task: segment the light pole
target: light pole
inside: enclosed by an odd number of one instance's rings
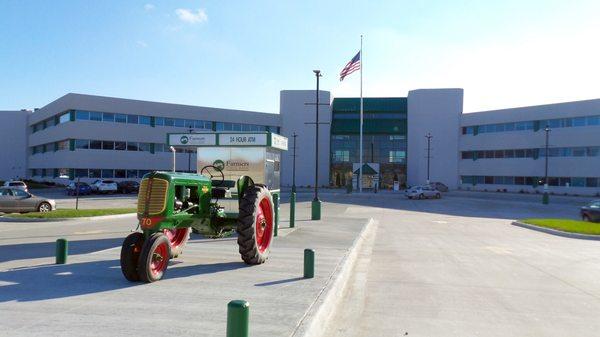
[[[296,183],[295,185],[296,177],[296,139],[298,135],[294,132],[292,136],[293,138],[293,176],[292,193],[295,193],[296,191]]]
[[[321,216],[321,202],[318,198],[318,190],[319,152],[319,80],[322,76],[320,70],[312,70],[315,74],[316,78],[316,114],[315,127],[316,131],[315,154],[315,179],[314,194],[314,198],[311,205],[312,209],[311,216],[312,220],[320,220]]]
[[[185,150],[188,152],[188,172],[191,172],[191,148],[190,150],[189,148]],[[189,127],[189,133],[192,134],[193,130],[193,128],[191,127]]]
[[[430,157],[431,147],[431,143],[432,135],[429,133],[424,137],[427,138],[427,184],[431,183],[430,182],[430,161],[431,155]]]
[[[549,134],[551,130],[547,124],[544,130],[545,132],[545,168],[544,189],[542,203],[544,204],[548,204],[549,202],[548,185],[548,168],[549,146]]]
[[[174,173],[176,170],[176,149],[172,146],[170,146],[169,150],[171,151],[173,155],[173,159],[172,170]]]

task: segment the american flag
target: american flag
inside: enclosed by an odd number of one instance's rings
[[[343,69],[340,74],[340,81],[343,81],[344,78],[354,72],[360,69],[361,65],[360,56],[361,52],[359,51],[346,65]]]

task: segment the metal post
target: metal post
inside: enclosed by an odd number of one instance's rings
[[[320,220],[321,216],[321,202],[318,197],[318,188],[319,156],[319,79],[322,75],[320,74],[320,70],[312,70],[315,74],[316,78],[316,119],[315,123],[316,129],[315,157],[315,179],[314,194],[314,198],[311,205],[312,209],[311,216],[312,220]]]
[[[176,170],[176,149],[172,146],[169,148],[173,155],[173,159],[172,170],[174,173]]]
[[[68,242],[65,238],[61,238],[56,240],[56,264],[64,264],[67,262],[68,252]]]
[[[289,224],[290,228],[294,228],[295,226],[295,212],[296,196],[296,192],[292,192],[290,196],[290,220]]]
[[[295,193],[296,191],[296,183],[295,185],[296,177],[296,141],[297,135],[294,131],[293,136],[293,176],[292,193]]]
[[[188,153],[188,172],[192,171],[191,170],[191,151],[188,147],[186,150]],[[193,131],[193,130],[190,126],[189,130],[188,130],[191,135]]]
[[[228,303],[227,310],[227,326],[226,337],[249,337],[249,302],[242,300],[233,300]]]
[[[304,252],[304,278],[312,278],[314,277],[315,267],[315,251],[312,249],[305,249]]]
[[[544,204],[548,204],[549,202],[548,183],[548,168],[549,146],[549,132],[551,131],[548,125],[547,124],[544,130],[545,132],[545,168],[544,189],[542,203]]]
[[[430,182],[430,161],[431,155],[430,157],[431,143],[431,139],[432,137],[430,133],[429,133],[425,136],[427,139],[427,184],[431,183]]]
[[[79,193],[80,181],[80,177],[77,178],[76,187],[76,210],[78,210]]]

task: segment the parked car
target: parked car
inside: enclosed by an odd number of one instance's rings
[[[438,191],[443,192],[448,192],[448,187],[444,184],[440,182],[433,182],[429,184],[430,186],[431,187]]]
[[[139,190],[139,183],[136,181],[122,181],[117,184],[118,185],[118,189],[120,193],[128,194],[129,193],[136,192],[136,194]]]
[[[4,187],[11,187],[20,189],[26,191],[28,191],[28,187],[25,182],[21,181],[7,181],[4,183]]]
[[[406,190],[405,194],[408,198],[409,199],[417,198],[418,199],[430,198],[434,198],[438,199],[441,198],[441,192],[438,191],[431,187],[427,185],[423,186],[414,186]]]
[[[79,182],[78,190],[76,187],[77,183],[76,182],[72,182],[66,187],[66,191],[67,195],[78,195],[76,194],[83,195],[88,195],[92,193],[92,189],[90,185],[84,182]]]
[[[116,182],[111,180],[107,180],[99,179],[95,181],[90,185],[93,192],[100,193],[113,193],[118,191],[118,187]]]
[[[594,200],[587,205],[582,207],[581,208],[580,212],[581,216],[584,221],[596,222],[600,222],[600,200]]]
[[[5,213],[18,212],[22,213],[27,212],[49,212],[56,209],[56,204],[54,200],[36,196],[19,188],[13,187],[0,187],[0,211]]]

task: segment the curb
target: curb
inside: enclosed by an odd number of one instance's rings
[[[589,240],[600,241],[600,235],[593,235],[576,233],[566,232],[554,229],[539,226],[525,223],[518,221],[513,221],[512,225],[528,229],[546,233],[549,234],[564,237],[576,239]]]
[[[318,337],[323,336],[327,328],[327,324],[335,313],[337,307],[342,300],[349,279],[356,263],[358,255],[362,248],[366,237],[376,228],[375,221],[371,218],[363,228],[353,243],[337,266],[327,282],[294,331],[291,335],[293,337]]]
[[[112,219],[116,219],[129,217],[137,215],[134,213],[126,213],[124,214],[109,215],[101,216],[85,217],[63,218],[15,218],[0,216],[0,222],[24,223],[29,222],[61,222],[66,221],[85,220],[92,221]]]

